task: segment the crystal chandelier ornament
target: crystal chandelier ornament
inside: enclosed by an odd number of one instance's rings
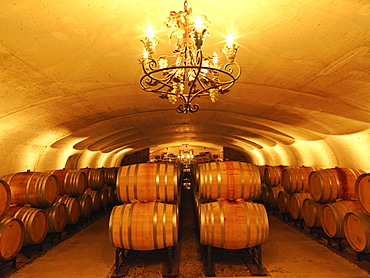
[[[233,35],[229,33],[226,39],[226,43],[222,51],[224,55],[224,61],[214,52],[210,57],[203,54],[202,47],[206,37],[209,35],[208,29],[210,23],[205,15],[193,15],[186,0],[184,3],[184,11],[175,12],[171,11],[169,16],[165,22],[168,32],[169,42],[175,38],[174,50],[172,55],[162,55],[155,58],[155,51],[158,44],[153,29],[149,27],[146,36],[142,41],[144,48],[143,58],[139,60],[144,73],[140,80],[141,88],[146,91],[160,94],[160,98],[167,99],[172,103],[175,104],[179,101],[176,111],[180,113],[194,113],[199,110],[199,105],[191,103],[195,97],[209,96],[211,101],[215,102],[221,94],[227,93],[239,77],[241,73],[240,67],[235,61],[237,51],[239,47],[234,41]]]

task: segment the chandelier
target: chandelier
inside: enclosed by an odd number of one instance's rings
[[[194,113],[199,110],[199,105],[191,103],[195,97],[209,96],[211,101],[215,102],[220,94],[227,93],[239,77],[241,72],[239,65],[235,62],[236,54],[239,47],[234,41],[233,35],[229,33],[226,39],[226,43],[222,50],[224,54],[224,63],[215,51],[210,57],[203,54],[202,48],[205,38],[209,35],[208,30],[209,22],[205,15],[192,15],[192,9],[188,7],[187,0],[184,3],[184,11],[175,12],[171,11],[169,16],[165,22],[166,27],[170,30],[168,32],[169,44],[172,39],[176,39],[173,54],[169,55],[162,55],[157,58],[154,57],[155,50],[158,43],[155,36],[154,30],[149,26],[145,39],[141,40],[144,46],[144,51],[143,58],[139,60],[144,74],[140,80],[141,88],[146,91],[160,94],[160,98],[167,99],[174,104],[179,101],[176,111],[180,113]]]

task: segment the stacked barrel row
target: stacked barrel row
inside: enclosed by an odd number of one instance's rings
[[[268,220],[266,211],[263,205],[252,202],[260,197],[261,189],[261,183],[259,171],[255,165],[247,163],[235,161],[218,161],[198,165],[197,175],[197,186],[194,190],[195,201],[197,208],[200,233],[200,243],[206,245],[219,248],[230,249],[238,249],[249,248],[263,244],[268,240],[269,230]]]
[[[290,213],[293,219],[303,219],[306,225],[311,228],[319,228],[330,238],[346,239],[351,247],[358,252],[370,253],[370,195],[369,191],[370,181],[370,175],[359,169],[345,168],[341,168],[313,169],[307,174],[309,167],[290,167],[283,170],[281,176],[281,185],[278,190],[278,197],[271,203],[277,205],[281,213]]]
[[[48,233],[59,233],[63,231],[67,224],[76,224],[81,217],[88,217],[93,207],[93,199],[89,190],[88,176],[85,171],[60,169],[49,172],[33,172],[29,171],[6,175],[1,178],[0,182],[1,186],[0,211],[1,220],[0,229],[0,260],[5,261],[13,259],[19,252],[22,246],[35,245],[39,244],[44,241]],[[99,207],[101,197],[98,195]]]
[[[111,213],[109,223],[109,238],[112,245],[117,248],[142,251],[161,249],[178,245],[179,204],[180,200],[179,187],[179,169],[176,164],[168,163],[141,163],[131,165],[123,166],[118,169],[116,189],[117,198],[124,205],[119,205],[114,207]]]

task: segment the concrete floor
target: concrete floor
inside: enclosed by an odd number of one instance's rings
[[[277,278],[289,277],[302,278],[342,277],[359,278],[370,277],[368,273],[301,233],[294,228],[282,222],[274,216],[270,216],[270,239],[262,248],[262,255],[263,263],[272,277]],[[43,256],[11,275],[12,278],[55,278],[73,277],[106,278],[114,263],[115,255],[115,248],[110,245],[108,238],[108,220],[109,216],[105,216],[74,236],[49,251]],[[197,269],[202,266],[199,254],[190,255],[182,253],[180,263],[180,277],[205,277],[203,273]],[[130,277],[144,277],[148,278],[161,277],[160,271],[156,274],[147,268],[141,263]],[[195,271],[184,270],[190,267]]]

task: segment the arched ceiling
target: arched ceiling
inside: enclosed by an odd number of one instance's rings
[[[138,60],[142,54],[142,39],[148,24],[158,30],[156,34],[160,41],[156,51],[165,54],[173,50],[167,44],[166,30],[160,28],[171,10],[178,11],[183,10],[183,1],[176,0],[140,1],[114,0],[99,1],[95,0],[63,1],[50,0],[22,1],[2,0],[0,15],[0,140],[3,162],[0,168],[1,174],[29,169],[47,170],[64,166],[69,156],[82,152],[87,160],[97,160],[91,165],[115,164],[127,151],[185,144],[215,148],[224,146],[241,149],[249,153],[256,163],[288,163],[295,164],[310,163],[322,166],[340,165],[366,168],[370,157],[370,105],[368,100],[370,95],[370,2],[360,0],[278,0],[188,1],[194,12],[206,14],[211,23],[210,36],[206,39],[203,51],[211,53],[222,48],[223,37],[231,30],[240,46],[236,60],[242,69],[242,75],[229,93],[220,96],[215,104],[204,98],[199,99],[200,110],[194,114],[177,114],[173,104],[141,89],[138,81],[142,74]],[[327,156],[321,161],[319,155]]]

